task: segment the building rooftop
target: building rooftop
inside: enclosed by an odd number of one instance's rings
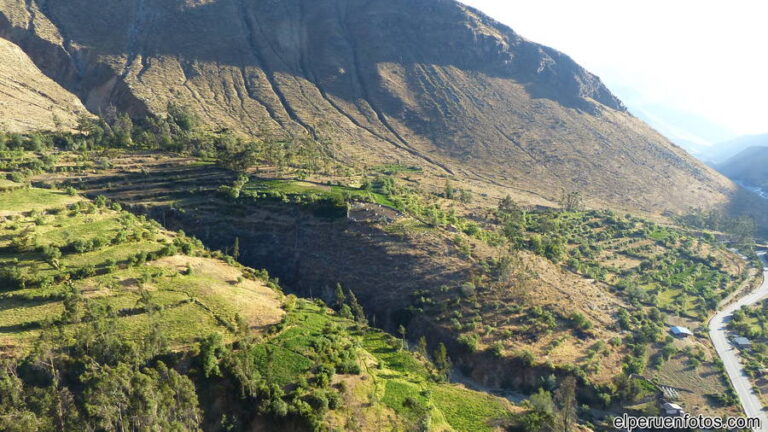
[[[744,337],[735,337],[734,339],[733,337],[733,342],[738,345],[743,346],[751,345],[751,344],[750,340]]]
[[[676,404],[668,402],[667,402],[663,404],[662,407],[665,410],[682,410],[682,407]]]
[[[672,333],[678,335],[693,335],[693,333],[688,328],[680,326],[672,326],[671,329]]]

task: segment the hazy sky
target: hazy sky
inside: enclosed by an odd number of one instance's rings
[[[701,118],[736,135],[763,133],[768,132],[768,0],[640,0],[462,0],[512,28],[523,37],[552,47],[564,52],[601,78],[633,110],[655,118],[658,129],[677,128],[680,135],[691,135],[689,139],[705,136],[706,123]],[[695,120],[686,122],[681,118],[689,115]]]

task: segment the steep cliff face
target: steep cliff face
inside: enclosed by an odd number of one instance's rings
[[[52,80],[44,75],[21,49],[7,40],[0,39],[0,99],[0,128],[6,131],[17,132],[39,129],[47,130],[74,127],[78,114],[88,112],[76,96],[68,92]]]
[[[113,105],[132,114],[163,111],[171,99],[193,107],[205,121],[249,133],[271,128],[328,138],[337,144],[339,157],[369,163],[399,160],[481,182],[493,188],[512,188],[553,199],[563,188],[583,191],[595,204],[654,210],[723,203],[734,185],[696,161],[626,111],[623,105],[599,80],[562,53],[528,41],[479,12],[451,0],[154,0],[0,0],[0,36],[19,44],[45,73],[79,96],[92,112]]]

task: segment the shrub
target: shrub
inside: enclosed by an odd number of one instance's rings
[[[582,313],[578,312],[571,313],[570,319],[574,328],[578,330],[582,330],[583,331],[591,329],[593,326],[592,322],[587,319]]]
[[[458,337],[457,341],[463,348],[470,352],[475,352],[477,349],[478,339],[476,335],[463,334]]]

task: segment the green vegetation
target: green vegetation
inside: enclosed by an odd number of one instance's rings
[[[709,312],[744,280],[746,273],[734,267],[727,259],[729,252],[710,236],[697,237],[678,229],[662,226],[642,219],[629,216],[621,217],[609,211],[553,212],[524,212],[520,210],[506,211],[500,209],[498,215],[504,234],[516,247],[528,249],[553,261],[563,263],[572,271],[614,286],[619,294],[634,304],[654,306],[671,313],[703,320]]]
[[[748,216],[733,217],[729,216],[718,210],[705,211],[701,209],[693,209],[686,214],[676,218],[680,224],[698,229],[719,231],[730,234],[731,240],[745,250],[754,246],[754,241],[757,231],[757,227],[753,218]]]
[[[729,328],[737,335],[745,337],[749,339],[752,344],[748,347],[741,348],[741,353],[746,359],[746,370],[754,377],[759,377],[764,375],[764,371],[768,365],[768,302],[764,301],[749,307],[744,307],[734,312],[732,320],[728,324]]]
[[[4,212],[15,212],[36,210],[40,210],[50,206],[61,206],[78,201],[79,198],[69,195],[63,191],[53,191],[40,189],[18,188],[4,192],[0,192],[0,198]]]
[[[323,200],[343,206],[345,202],[353,200],[371,202],[388,206],[395,206],[386,196],[372,187],[365,186],[361,188],[355,188],[339,185],[310,183],[306,181],[296,180],[262,180],[256,179],[250,181],[243,189],[245,196],[257,199],[266,199],[287,200],[298,204],[315,202]]]
[[[196,240],[163,232],[157,223],[113,208],[104,200],[78,201],[65,207],[57,207],[62,192],[30,188],[13,191],[15,199],[2,202],[0,211],[12,211],[18,201],[31,202],[33,210],[22,213],[15,211],[0,221],[0,284],[4,288],[0,294],[6,301],[1,320],[4,333],[20,335],[11,346],[22,346],[61,311],[67,307],[67,300],[75,293],[91,292],[90,302],[116,312],[121,318],[115,322],[127,338],[138,337],[149,324],[145,306],[140,306],[144,295],[164,312],[154,318],[166,328],[174,343],[190,343],[197,333],[189,325],[195,322],[195,316],[209,316],[197,321],[198,326],[208,325],[210,330],[224,323],[232,329],[237,312],[214,291],[215,281],[204,275],[182,275],[175,269],[153,265],[153,260],[182,253],[210,256]]]
[[[444,385],[453,367],[451,358],[488,355],[524,368],[535,364],[545,371],[578,377],[595,405],[607,408],[635,396],[622,380],[632,374],[661,369],[666,361],[685,354],[697,369],[703,363],[697,354],[673,353],[664,335],[668,315],[700,321],[745,278],[747,268],[710,233],[669,227],[631,216],[585,209],[579,193],[563,191],[560,210],[525,209],[506,198],[492,211],[478,211],[470,205],[476,197],[448,179],[440,190],[423,190],[413,178],[422,173],[415,167],[392,165],[342,172],[328,160],[323,143],[286,137],[244,141],[225,132],[204,132],[176,106],[167,116],[133,123],[125,118],[82,122],[78,133],[16,136],[0,151],[2,203],[0,229],[0,281],[10,288],[0,295],[7,302],[0,310],[0,334],[21,354],[53,324],[69,335],[78,326],[55,317],[71,316],[83,320],[83,307],[72,311],[71,298],[87,297],[87,308],[104,308],[116,331],[136,345],[158,325],[171,348],[187,354],[200,349],[200,373],[191,380],[226,380],[239,386],[245,402],[272,419],[298,418],[314,428],[339,422],[338,400],[365,397],[380,416],[396,413],[395,423],[408,428],[449,426],[456,430],[476,430],[490,418],[505,418],[506,407],[488,402],[477,394]],[[381,218],[386,234],[424,233],[452,242],[468,270],[449,285],[414,290],[409,305],[396,313],[402,341],[365,328],[365,315],[353,292],[337,289],[335,313],[296,300],[284,321],[267,327],[259,339],[244,337],[251,316],[243,305],[252,300],[242,281],[270,283],[263,274],[243,269],[225,281],[199,271],[182,257],[234,259],[206,251],[196,240],[162,231],[157,224],[131,215],[103,199],[84,201],[72,187],[62,191],[34,180],[41,174],[111,170],[110,154],[136,150],[158,150],[196,156],[195,165],[215,179],[193,179],[189,190],[162,192],[173,212],[183,213],[190,207],[174,193],[241,213],[268,200],[311,207],[320,216],[342,217],[355,202],[377,203],[398,211],[396,220]],[[563,270],[606,284],[593,284],[631,307],[616,314],[608,308],[596,313],[576,303],[574,310],[534,299],[541,268],[554,273]],[[426,339],[415,356],[405,350],[409,321],[422,313],[454,339],[428,348]],[[334,379],[351,382],[358,373],[373,381],[350,396]],[[242,252],[238,236],[226,247],[236,259]],[[138,184],[153,182],[143,170],[129,177]],[[170,184],[188,179],[182,169],[167,176]],[[110,191],[120,179],[117,174],[100,185]],[[541,362],[542,355],[558,360]]]
[[[233,259],[206,250],[195,239],[162,230],[157,223],[130,214],[104,199],[61,201],[56,198],[73,196],[54,189],[13,188],[13,200],[0,201],[0,298],[0,333],[6,359],[0,368],[0,429],[12,431],[145,430],[242,430],[257,420],[272,425],[297,422],[314,431],[362,421],[348,404],[363,400],[372,418],[386,417],[388,426],[406,430],[418,424],[461,431],[492,430],[491,424],[512,422],[508,404],[500,399],[439,382],[429,361],[402,350],[401,341],[366,326],[364,313],[353,292],[344,293],[336,314],[320,304],[281,295],[265,273],[234,265]],[[232,399],[228,406],[208,404],[212,396]],[[252,330],[250,320],[269,324],[262,330]],[[30,208],[17,208],[19,202],[31,203]],[[235,387],[240,393],[232,394],[223,389]]]

